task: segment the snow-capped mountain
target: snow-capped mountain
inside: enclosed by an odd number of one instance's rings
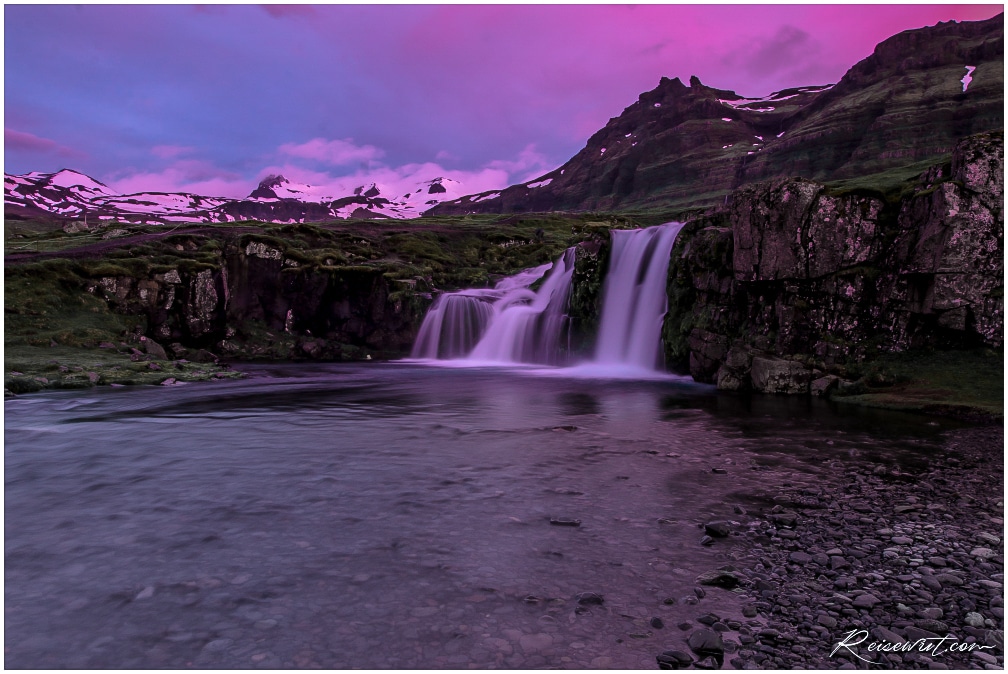
[[[121,195],[103,183],[77,171],[64,169],[52,174],[34,172],[23,175],[4,174],[4,200],[7,217],[48,217],[155,224],[174,222],[228,222],[248,220],[282,223],[308,222],[350,218],[393,219],[413,218],[444,200],[458,198],[465,193],[460,182],[445,178],[418,182],[412,190],[403,195],[387,196],[388,188],[374,183],[357,187],[351,194],[335,194],[323,187],[294,183],[281,175],[268,175],[246,199],[202,196],[186,193],[149,192]]]

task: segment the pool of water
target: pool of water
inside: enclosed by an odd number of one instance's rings
[[[937,449],[939,426],[914,417],[831,407],[818,401],[725,395],[687,380],[615,381],[532,371],[374,363],[365,365],[254,365],[242,381],[33,394],[5,401],[5,663],[10,668],[292,667],[363,668],[572,667],[654,668],[654,655],[682,641],[676,622],[698,615],[690,603],[697,574],[743,557],[744,538],[731,538],[701,547],[702,523],[712,519],[746,520],[733,507],[760,508],[775,487],[841,479],[848,461],[912,462]],[[739,612],[735,594],[712,589],[703,603],[723,616]],[[579,604],[578,596],[591,591],[605,598],[602,604]],[[557,526],[556,519],[580,520],[580,526]]]

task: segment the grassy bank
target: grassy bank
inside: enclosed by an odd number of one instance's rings
[[[878,408],[915,412],[983,422],[1003,420],[1004,399],[1004,353],[988,349],[967,351],[930,351],[888,355],[857,367],[861,377],[854,385],[833,395],[831,399],[841,404],[854,404]]]

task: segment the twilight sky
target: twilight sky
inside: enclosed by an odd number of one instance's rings
[[[1002,5],[638,5],[525,5],[131,6],[5,5],[5,173],[78,169],[121,191],[186,191],[215,196],[245,197],[269,172],[345,194],[358,185],[377,181],[390,196],[411,190],[415,182],[443,175],[463,182],[468,193],[501,188],[556,168],[582,148],[590,135],[666,76],[687,79],[695,73],[705,84],[753,97],[791,86],[833,83],[889,35],[942,21],[986,19],[1004,10]]]

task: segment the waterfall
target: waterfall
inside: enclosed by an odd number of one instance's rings
[[[575,249],[569,247],[553,267],[539,291],[535,293],[526,288],[518,288],[504,295],[493,305],[493,315],[484,335],[468,357],[472,360],[486,362],[559,364],[563,358],[562,339],[565,335],[568,322],[566,312],[574,269]]]
[[[502,280],[492,289],[472,289],[441,295],[432,306],[424,320],[412,353],[413,358],[452,360],[473,363],[567,365],[568,321],[566,314],[573,276],[576,248],[569,248],[559,260]],[[615,366],[635,372],[659,369],[662,322],[667,308],[666,283],[670,254],[681,223],[669,223],[662,226],[640,230],[613,230],[609,268],[603,285],[598,339],[592,363],[608,368]],[[548,270],[548,275],[535,293],[529,287]]]
[[[596,363],[614,365],[628,365],[646,369],[659,368],[662,323],[667,309],[666,282],[671,251],[682,223],[669,223],[658,227],[640,230],[613,230],[609,270],[604,283],[599,333],[594,359]]]
[[[411,358],[430,359],[457,359],[466,357],[483,336],[494,312],[493,306],[495,302],[525,293],[532,293],[526,289],[544,275],[552,265],[548,263],[500,280],[493,289],[469,289],[440,295],[434,302],[425,317],[411,353]]]
[[[439,296],[431,307],[423,322],[411,354],[412,358],[449,359],[464,357],[481,338],[492,313],[489,294],[468,290],[455,293],[450,293]]]

